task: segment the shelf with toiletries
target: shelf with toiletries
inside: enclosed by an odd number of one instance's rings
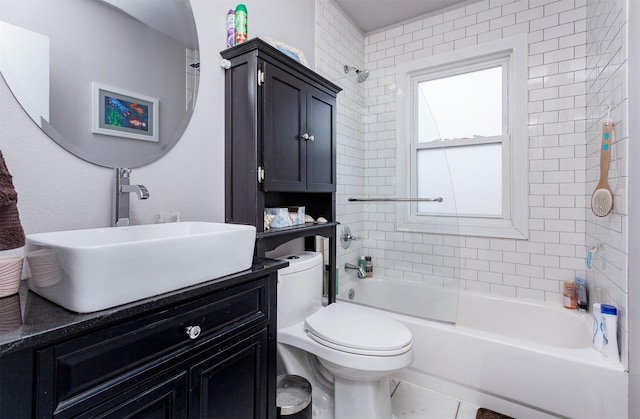
[[[225,62],[225,222],[255,225],[257,231],[256,255],[260,256],[286,242],[298,238],[305,238],[307,250],[316,250],[314,236],[322,236],[329,239],[329,270],[335,275],[336,218],[335,213],[336,165],[336,99],[340,88],[258,37],[222,51],[221,55]],[[265,209],[279,209],[303,207],[306,214],[315,221],[302,224],[277,227],[265,225]]]
[[[334,222],[329,222],[324,224],[306,223],[304,225],[278,228],[271,229],[267,232],[257,233],[256,252],[272,250],[280,245],[297,238],[303,238],[316,236],[321,236],[326,237],[335,242],[335,233],[336,226],[340,223]],[[315,242],[310,242],[314,247]]]
[[[328,222],[326,223],[306,223],[299,225],[290,226],[284,227],[278,227],[272,228],[267,231],[261,233],[257,233],[257,237],[265,237],[281,235],[286,234],[290,234],[296,231],[304,231],[319,230],[323,230],[327,228],[333,228],[340,223],[334,222]]]

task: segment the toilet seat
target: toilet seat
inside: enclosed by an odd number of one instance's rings
[[[354,305],[334,303],[319,310],[306,318],[304,324],[304,329],[308,336],[318,343],[336,350],[359,355],[382,356],[395,356],[408,352],[412,347],[412,335],[408,328],[395,320],[372,312]]]

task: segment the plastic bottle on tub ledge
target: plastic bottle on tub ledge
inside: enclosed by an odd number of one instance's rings
[[[592,305],[594,322],[593,341],[593,348],[602,353],[604,347],[603,332],[604,325],[601,310],[601,303],[595,303]]]
[[[586,311],[588,308],[588,294],[587,287],[585,279],[576,276],[574,283],[575,283],[576,303],[578,310],[582,311]]]
[[[603,326],[603,358],[607,361],[615,364],[620,363],[620,359],[617,338],[617,308],[614,306],[606,304],[601,304],[601,310]]]
[[[573,281],[564,281],[563,298],[563,304],[565,308],[570,309],[576,309],[577,305],[577,300],[575,284]]]
[[[366,265],[366,261],[365,256],[361,256],[359,260],[358,264],[361,269],[362,270],[358,272],[358,278],[360,278],[361,279],[366,277]],[[365,275],[363,275],[359,272],[364,272],[365,274]]]
[[[366,276],[367,278],[373,277],[373,266],[372,257],[370,256],[365,256],[366,264],[366,270],[365,268]]]

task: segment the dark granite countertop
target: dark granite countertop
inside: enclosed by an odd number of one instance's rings
[[[166,306],[195,298],[203,294],[232,286],[247,279],[275,271],[288,265],[285,261],[258,258],[254,258],[252,267],[244,271],[202,283],[98,312],[83,314],[74,313],[41,297],[28,289],[26,281],[22,283],[18,294],[0,299],[0,355],[27,348],[41,346],[81,333],[85,330],[90,329],[122,320],[129,319],[141,314],[161,309]]]

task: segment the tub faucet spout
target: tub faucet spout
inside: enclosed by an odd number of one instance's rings
[[[130,185],[130,178],[131,170],[127,168],[116,168],[115,173],[116,177],[115,182],[115,189],[113,211],[113,226],[126,226],[130,225],[129,212],[129,199],[130,193],[135,193],[139,199],[149,199],[149,191],[144,185]]]
[[[356,265],[349,263],[345,263],[345,271],[348,270],[357,270],[358,272],[358,277],[361,278],[365,278],[366,276],[366,274],[363,268],[357,265]]]

